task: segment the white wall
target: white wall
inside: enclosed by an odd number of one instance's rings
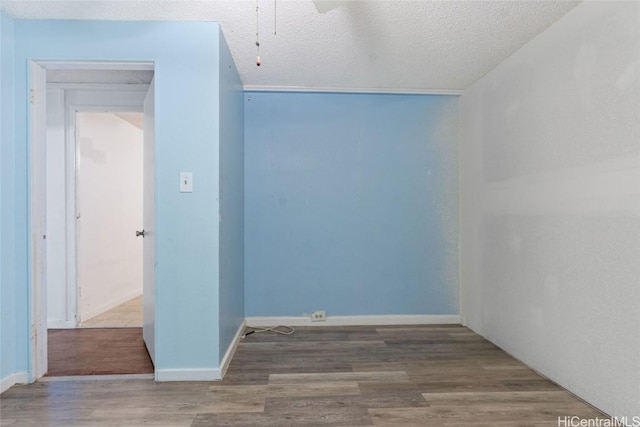
[[[609,414],[619,416],[640,416],[640,2],[584,2],[468,89],[461,98],[461,311],[467,325],[543,374]]]
[[[143,133],[141,129],[110,113],[77,112],[76,118],[79,158],[77,197],[80,217],[78,227],[78,282],[80,289],[79,316],[82,322],[134,297],[142,294],[142,238],[135,236],[135,230],[142,230],[142,177]]]

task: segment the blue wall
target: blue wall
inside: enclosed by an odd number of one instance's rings
[[[452,97],[393,95],[274,93],[241,93],[241,83],[217,23],[45,21],[13,21],[2,17],[2,64],[1,231],[2,377],[29,369],[29,267],[27,98],[28,60],[143,60],[155,62],[156,102],[156,368],[160,370],[183,369],[216,369],[244,315],[297,315],[317,309],[326,309],[329,315],[388,314],[457,314],[457,99]],[[194,193],[178,193],[178,175],[182,170],[194,172]]]
[[[244,102],[243,87],[224,37],[221,32],[220,37],[220,109],[220,277],[219,321],[220,325],[220,357],[223,357],[233,338],[244,319]]]
[[[458,240],[457,141],[457,97],[406,95],[279,93],[247,92],[245,96],[245,287],[247,316],[298,316],[317,309],[327,310],[327,315],[425,314],[458,314],[457,244]]]
[[[15,181],[15,194],[3,194],[3,200],[15,200],[16,266],[15,290],[17,302],[16,349],[16,370],[26,370],[29,357],[28,328],[29,301],[28,226],[27,101],[28,59],[91,60],[143,60],[155,62],[156,103],[155,111],[156,199],[156,369],[163,370],[191,368],[200,369],[215,369],[219,366],[218,293],[218,270],[219,122],[218,51],[219,25],[215,23],[185,22],[15,21],[16,53],[15,93],[16,99],[15,169],[8,172]],[[178,193],[178,178],[181,171],[193,171],[194,193]]]
[[[13,200],[15,196],[14,181],[14,79],[14,21],[0,13],[0,192],[0,311],[1,315],[0,324],[0,378],[4,378],[18,370],[16,362],[16,324],[17,320],[15,295],[16,291],[15,268],[15,235],[14,228],[15,212]],[[25,333],[29,331],[21,325]],[[21,371],[27,371],[24,365]]]

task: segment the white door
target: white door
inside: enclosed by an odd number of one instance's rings
[[[143,250],[143,338],[150,356],[155,366],[155,241],[154,208],[155,201],[154,180],[154,89],[154,81],[152,80],[144,101],[143,120],[144,141],[143,146],[143,214],[144,237]]]

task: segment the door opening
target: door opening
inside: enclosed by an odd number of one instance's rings
[[[135,231],[143,229],[143,114],[136,112],[90,112],[78,111],[75,115],[75,133],[77,157],[76,170],[76,249],[77,327],[142,327],[143,261],[143,243],[141,235],[136,236]]]
[[[32,274],[31,382],[47,374],[49,353],[55,349],[48,346],[48,328],[65,329],[87,326],[104,311],[142,294],[143,282],[149,277],[153,281],[153,272],[143,272],[143,265],[154,259],[154,245],[145,245],[135,232],[145,228],[152,235],[153,224],[145,223],[143,211],[153,219],[153,132],[143,138],[144,128],[153,129],[153,114],[144,111],[144,101],[153,90],[153,63],[38,62],[33,60],[31,67],[30,147],[32,155],[30,162],[31,186],[31,252]],[[144,295],[145,317],[131,322],[140,327],[140,342],[145,353],[153,354],[154,331],[153,312],[155,297],[154,286],[147,286],[148,294]],[[125,130],[127,138],[137,136],[137,140],[126,147],[124,135],[116,136],[116,129]],[[112,325],[102,322],[103,326],[127,326],[127,320],[115,318]],[[151,158],[151,164],[147,161],[143,173],[143,158]],[[124,237],[127,231],[132,238]]]

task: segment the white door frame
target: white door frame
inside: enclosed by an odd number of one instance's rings
[[[30,299],[29,358],[29,381],[33,382],[45,375],[47,371],[47,304],[46,293],[47,289],[46,274],[46,134],[46,69],[99,70],[154,70],[153,62],[83,61],[48,61],[30,60],[29,65],[29,133],[28,137],[29,159],[29,261],[31,278],[29,288]]]
[[[47,359],[46,272],[46,130],[46,69],[39,63],[31,61],[29,65],[30,78],[29,97],[29,167],[30,171],[29,180],[30,201],[29,210],[29,261],[31,281],[30,294],[32,305],[30,316],[29,334],[30,358],[29,381],[33,382],[47,372]]]
[[[53,297],[59,316],[51,318],[49,313],[48,328],[74,328],[78,326],[77,312],[76,267],[76,216],[76,169],[79,162],[76,156],[75,141],[75,113],[80,112],[142,112],[144,99],[150,84],[58,83],[46,83],[47,94],[56,93],[57,101],[54,106],[47,99],[47,108],[54,108],[59,112],[63,131],[61,136],[55,135],[56,139],[52,141],[47,140],[47,150],[57,147],[62,149],[64,161],[60,175],[52,177],[47,169],[47,178],[56,181],[62,178],[63,184],[62,193],[55,199],[51,199],[52,195],[47,193],[47,209],[54,208],[54,216],[62,215],[64,223],[57,225],[64,227],[64,234],[56,242],[54,250],[57,254],[58,262],[62,263],[64,274],[53,278],[57,283],[48,283],[47,303],[50,309]],[[61,229],[51,230],[52,224],[48,224],[49,234],[62,231]],[[52,166],[49,159],[51,153],[47,152],[47,168]],[[52,250],[52,240],[48,240],[47,249]],[[53,279],[48,270],[47,280]],[[47,219],[50,219],[51,212],[47,212]],[[52,112],[47,111],[47,120]],[[64,199],[62,206],[59,197]],[[53,171],[60,170],[54,166]],[[51,262],[50,256],[47,262]]]

